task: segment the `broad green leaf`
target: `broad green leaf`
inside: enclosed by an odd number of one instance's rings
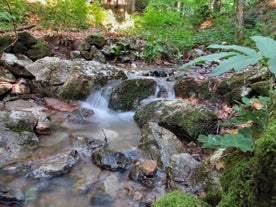
[[[207,136],[203,135],[199,135],[198,140],[199,141],[203,143],[205,148],[220,148],[221,144],[221,138],[223,138],[219,135],[208,134],[210,135]]]
[[[247,66],[250,65],[254,65],[259,62],[259,61],[261,58],[261,56],[255,57],[257,56],[251,57],[253,56],[237,55],[235,56],[230,58],[224,61],[218,66],[213,70],[213,74],[218,75],[219,75],[233,69],[236,71],[242,70],[243,69]]]
[[[250,151],[252,146],[253,146],[254,142],[252,138],[249,138],[245,137],[241,134],[229,135],[231,134],[227,134],[221,139],[221,143],[223,147],[234,147],[239,148],[242,152]]]
[[[219,52],[221,53],[217,53],[204,56],[199,57],[185,64],[180,67],[181,68],[187,67],[188,65],[192,65],[192,64],[200,62],[211,61],[218,60],[224,58],[228,58],[239,54],[240,53],[232,52]]]
[[[276,56],[275,58],[271,58],[268,62],[269,63],[269,67],[270,71],[276,75]],[[276,52],[276,49],[275,50]]]
[[[244,137],[248,138],[252,138],[253,131],[251,131],[253,130],[247,127],[245,127],[240,129],[239,128],[238,133],[243,135]]]
[[[256,51],[250,48],[236,45],[225,45],[213,44],[207,47],[210,48],[217,49],[232,50],[237,51],[246,55],[251,56],[260,56]]]
[[[258,36],[254,36],[250,38],[256,42],[256,45],[264,57],[271,58],[275,59],[276,57],[276,41],[269,37]]]

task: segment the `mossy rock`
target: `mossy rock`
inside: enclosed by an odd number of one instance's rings
[[[159,200],[154,204],[154,207],[200,207],[211,207],[209,204],[203,201],[198,198],[192,196],[186,193],[178,191],[174,191],[172,192],[167,194]]]
[[[128,111],[136,109],[139,105],[142,100],[154,94],[157,83],[153,80],[151,79],[129,79],[124,81],[115,87],[112,92],[110,98],[109,104],[109,108],[115,110]]]
[[[85,40],[87,40],[85,41],[91,45],[95,45],[98,48],[102,48],[104,46],[105,42],[105,38],[100,35],[96,34],[92,34],[92,35],[87,36]]]
[[[28,49],[32,47],[32,46],[38,42],[39,41],[35,39],[32,35],[27,32],[20,32],[22,33],[18,33],[18,42],[20,42],[24,44]]]
[[[161,126],[169,130],[175,134],[179,139],[186,141],[195,141],[199,134],[203,134],[207,135],[215,132],[217,125],[217,116],[215,111],[211,107],[203,105],[199,105],[191,103],[184,102],[180,100],[161,100],[155,101],[143,106],[136,111],[134,118],[137,123],[141,127],[146,123],[151,120],[157,122]]]
[[[264,135],[256,141],[253,153],[250,155],[239,152],[237,153],[228,155],[224,160],[226,164],[225,170],[220,180],[222,188],[223,188],[221,200],[216,207],[223,207],[233,206],[238,207],[261,207],[276,206],[276,152],[276,111],[274,106],[274,111],[270,118]],[[204,199],[209,202],[214,198],[213,195],[216,195],[217,190],[213,191],[207,192],[208,199]]]
[[[250,84],[250,87],[254,90],[256,94],[260,94],[262,96],[269,96],[269,92],[270,86],[269,80],[265,80],[267,81],[261,81],[254,83]]]
[[[10,49],[12,48],[8,47],[8,46],[12,44],[13,40],[11,36],[10,35],[6,35],[0,38],[0,51],[3,51],[5,48],[5,52],[10,52]]]
[[[38,42],[32,46],[27,52],[28,57],[34,61],[42,58],[48,56],[52,56],[53,54],[52,50],[46,45],[45,44],[41,42]]]

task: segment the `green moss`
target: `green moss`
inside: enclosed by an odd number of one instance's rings
[[[27,54],[30,58],[31,59],[34,61],[38,59],[40,59],[47,56],[52,56],[53,54],[52,50],[46,45],[45,44],[41,42],[37,42],[36,44],[31,47],[32,48],[27,51]]]
[[[154,80],[150,79],[130,79],[124,81],[113,89],[112,93],[110,98],[109,107],[114,110],[118,110],[127,111],[135,109],[139,104],[141,100],[145,99],[149,96],[154,94],[156,86],[156,82]]]
[[[10,52],[10,47],[8,47],[13,41],[12,37],[10,35],[6,35],[0,38],[0,51],[3,51],[1,50],[6,49],[5,52]]]
[[[134,116],[134,120],[137,122],[140,127],[141,127],[151,119],[152,117],[151,115],[155,109],[156,106],[159,101],[154,101],[152,102],[151,102],[143,107],[142,109],[138,109],[135,114]]]
[[[257,94],[261,96],[269,96],[269,85],[270,87],[269,81],[262,81],[258,82],[255,83],[251,84],[250,85],[250,86],[256,93]]]
[[[155,203],[154,207],[200,207],[210,207],[210,205],[205,202],[186,193],[177,191],[173,191],[173,192],[167,194]]]
[[[223,190],[222,199],[216,207],[226,207],[230,206],[241,207],[251,207],[256,206],[255,185],[254,181],[253,174],[256,170],[256,159],[253,157],[246,156],[243,154],[239,154],[237,155],[232,155],[226,158],[225,161],[227,166],[226,170],[220,180]]]
[[[258,140],[255,147],[257,163],[256,168],[257,169],[254,174],[254,178],[256,185],[256,193],[257,197],[258,207],[276,206],[276,193],[275,195],[276,189],[276,110],[271,117],[266,131],[263,137]]]
[[[7,126],[10,130],[14,132],[21,133],[25,131],[33,132],[33,127],[35,127],[29,124],[24,121],[20,121],[16,123],[13,123]]]
[[[249,156],[241,153],[237,154],[233,154],[225,158],[226,166],[227,166],[220,180],[223,189],[222,198],[217,207],[226,207],[230,206],[241,207],[261,207],[276,206],[276,165],[276,113],[274,109],[272,116],[270,117],[268,126],[263,136],[257,140],[254,149],[254,156]]]

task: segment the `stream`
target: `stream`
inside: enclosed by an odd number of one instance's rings
[[[53,131],[51,135],[43,135],[39,136],[39,147],[35,152],[30,159],[33,165],[38,165],[39,161],[64,150],[73,149],[77,150],[81,157],[80,161],[67,174],[47,180],[36,181],[25,176],[7,175],[1,175],[0,181],[15,189],[20,189],[26,195],[26,201],[22,204],[10,205],[13,206],[38,207],[58,207],[65,206],[69,207],[88,206],[99,207],[97,206],[114,207],[136,207],[148,206],[137,201],[157,188],[147,187],[128,178],[128,171],[124,172],[113,172],[101,169],[94,164],[83,148],[81,137],[87,137],[88,139],[107,140],[110,149],[121,152],[134,159],[138,159],[139,155],[137,147],[140,137],[140,130],[133,118],[135,111],[127,112],[117,112],[113,111],[108,108],[108,100],[110,92],[115,83],[112,82],[103,89],[93,92],[85,101],[81,103],[81,107],[93,110],[94,114],[77,121],[68,119],[68,112],[55,112],[51,115],[52,129]],[[160,94],[167,92],[166,97],[170,99],[174,99],[173,83],[160,78],[158,84],[155,96],[143,102],[145,103],[151,100],[155,100],[157,96],[162,97]],[[0,207],[4,207],[4,204],[0,204]],[[79,137],[79,140],[73,137]]]

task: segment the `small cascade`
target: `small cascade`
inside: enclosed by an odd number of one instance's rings
[[[167,81],[167,78],[156,78],[157,86],[155,94],[155,98],[159,98],[171,100],[175,99],[175,94],[174,87],[175,81]]]

